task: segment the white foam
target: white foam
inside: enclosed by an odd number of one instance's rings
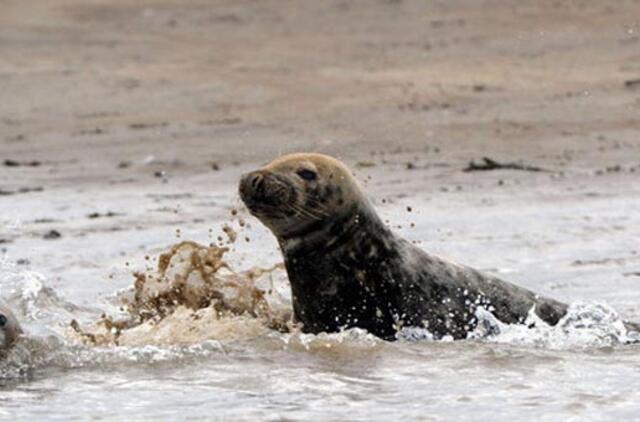
[[[573,349],[600,348],[632,343],[640,341],[640,334],[628,331],[624,324],[623,319],[608,304],[595,302],[575,302],[570,305],[566,315],[554,326],[549,325],[539,318],[532,307],[524,324],[506,324],[500,321],[491,313],[483,309],[478,309],[476,313],[479,323],[475,330],[467,337],[471,339],[518,345],[526,345],[554,349]]]
[[[37,272],[23,269],[12,262],[5,256],[0,261],[0,299],[4,300],[12,309],[22,324],[32,323],[36,326],[46,325],[51,327],[62,324],[66,326],[71,318],[77,318],[82,309],[60,298],[52,288],[46,286],[46,277]]]
[[[360,328],[352,328],[335,333],[329,333],[309,334],[296,331],[284,334],[274,334],[288,347],[292,347],[300,346],[307,350],[330,348],[345,345],[352,347],[372,347],[384,343],[381,339]]]
[[[548,324],[538,317],[533,307],[529,312],[524,324],[509,324],[501,322],[489,311],[483,308],[477,308],[475,315],[478,320],[476,328],[466,336],[468,340],[538,347],[557,350],[599,348],[640,342],[640,333],[626,329],[623,319],[606,303],[590,302],[573,302],[569,307],[566,315],[554,327]],[[396,335],[399,341],[428,341],[449,342],[453,340],[449,335],[438,340],[427,328],[413,327],[405,327]]]

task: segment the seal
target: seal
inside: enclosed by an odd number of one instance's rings
[[[4,305],[0,301],[0,352],[9,349],[23,332],[17,320],[9,308]]]
[[[395,234],[382,222],[350,170],[338,160],[322,154],[301,153],[282,156],[262,168],[242,176],[239,186],[239,194],[249,211],[271,230],[279,242],[292,291],[292,301],[295,320],[302,324],[303,331],[311,333],[334,332],[356,326],[386,340],[394,340],[403,327],[424,327],[436,338],[451,336],[455,339],[463,339],[478,325],[477,310],[482,307],[504,323],[514,324],[525,323],[531,309],[546,323],[554,326],[567,312],[567,305],[471,268],[442,259],[421,249]]]

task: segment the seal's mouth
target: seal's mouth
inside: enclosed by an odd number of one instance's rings
[[[296,194],[295,187],[290,184],[286,179],[268,171],[258,170],[242,176],[239,186],[239,192],[241,199],[253,215],[260,216],[276,217],[289,207],[286,205],[295,202]]]

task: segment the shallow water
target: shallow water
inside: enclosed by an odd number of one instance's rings
[[[117,292],[132,285],[131,270],[150,266],[143,258],[149,249],[156,255],[170,247],[167,234],[156,226],[139,232],[135,242],[119,259],[109,254],[130,239],[131,233],[107,232],[61,240],[60,247],[38,259],[30,238],[16,241],[18,253],[33,254],[33,262],[29,268],[15,264],[15,256],[5,253],[0,272],[1,297],[14,308],[29,334],[0,365],[0,419],[8,420],[113,418],[141,419],[207,418],[225,420],[384,420],[405,418],[419,420],[601,420],[637,418],[640,413],[640,346],[626,345],[627,334],[621,331],[621,317],[638,320],[640,296],[633,279],[619,275],[634,268],[638,261],[633,240],[639,226],[633,204],[593,198],[580,205],[513,204],[513,215],[489,208],[480,213],[456,206],[471,199],[455,197],[429,203],[412,199],[414,228],[398,228],[407,238],[422,240],[428,249],[458,257],[468,257],[467,263],[544,293],[572,303],[572,315],[559,327],[538,326],[533,330],[499,325],[500,333],[491,337],[479,331],[474,340],[432,342],[424,332],[408,332],[396,343],[383,342],[359,330],[316,336],[254,328],[254,317],[237,317],[211,338],[203,338],[193,344],[176,344],[96,347],[79,343],[70,333],[68,322],[75,318],[86,328],[104,313],[119,314]],[[270,234],[256,224],[242,233],[251,235],[251,243],[239,242],[229,254],[233,268],[269,267],[280,259]],[[182,238],[207,240],[199,223],[181,224]],[[393,221],[407,220],[402,202],[382,209],[383,216]],[[285,300],[289,291],[284,272],[274,274],[275,292]],[[629,228],[623,236],[606,228],[621,221]],[[588,222],[581,218],[584,208],[593,216]],[[612,262],[597,263],[601,256],[616,258]],[[100,248],[87,249],[87,243],[101,244]],[[231,193],[220,202],[233,202]],[[187,318],[176,323],[194,322]]]
[[[90,352],[97,357],[104,353],[104,361],[78,363],[78,367],[36,370],[25,380],[7,382],[1,392],[3,417],[31,419],[48,415],[63,419],[82,417],[162,418],[209,417],[224,419],[312,419],[387,420],[391,418],[478,420],[490,418],[564,419],[575,415],[579,420],[630,419],[637,417],[639,360],[637,348],[631,346],[577,351],[558,351],[498,344],[470,342],[442,343],[383,343],[360,334],[351,333],[313,340],[312,344],[288,343],[278,336],[224,345],[214,343],[205,345],[199,350],[167,351],[162,349]]]
[[[152,418],[280,419],[339,420],[383,420],[402,418],[433,420],[453,419],[470,420],[518,418],[560,420],[573,416],[581,420],[632,419],[637,416],[640,393],[640,346],[624,345],[617,325],[621,320],[606,306],[575,303],[567,323],[563,328],[538,326],[535,330],[501,325],[499,335],[458,342],[431,341],[419,332],[409,332],[396,343],[384,342],[358,329],[327,335],[245,331],[246,339],[200,341],[192,345],[119,347],[82,345],[52,333],[45,325],[54,326],[65,321],[70,306],[45,288],[33,296],[25,295],[23,320],[38,314],[27,326],[31,338],[20,342],[1,366],[0,398],[2,419],[67,419],[94,417],[141,419]],[[243,333],[241,324],[253,322],[248,318],[230,329]],[[596,325],[584,328],[589,322]]]

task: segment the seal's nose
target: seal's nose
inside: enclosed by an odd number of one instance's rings
[[[264,186],[264,176],[263,174],[254,172],[249,174],[249,182],[252,188],[255,192],[262,190],[263,190]]]
[[[262,172],[258,170],[245,174],[241,178],[239,189],[240,194],[241,198],[245,203],[248,201],[254,200],[264,195],[265,187],[265,176]]]

